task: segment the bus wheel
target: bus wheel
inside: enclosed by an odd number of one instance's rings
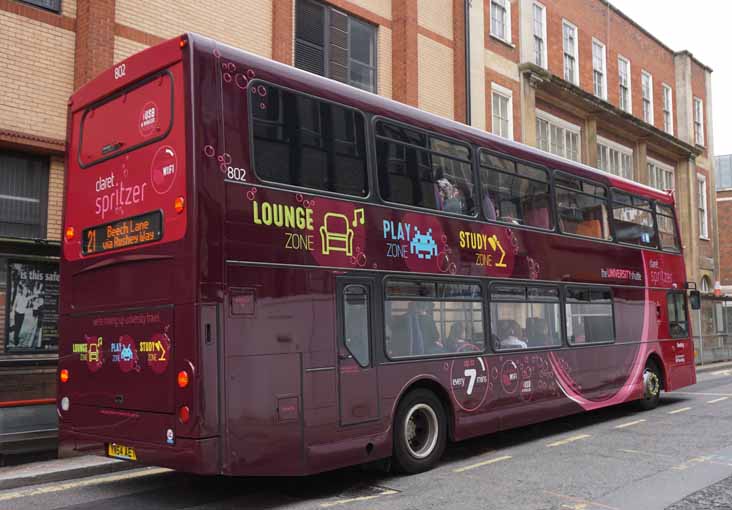
[[[440,459],[446,446],[447,438],[447,422],[444,408],[440,400],[430,391],[423,389],[418,389],[409,393],[400,403],[396,415],[394,433],[394,455],[395,467],[401,472],[411,474],[422,472],[431,469]]]
[[[638,403],[641,410],[650,410],[656,408],[660,402],[661,378],[660,371],[657,365],[654,361],[650,360],[647,363],[643,373],[643,381],[644,395]]]

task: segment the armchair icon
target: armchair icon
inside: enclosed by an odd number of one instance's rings
[[[322,225],[319,230],[321,235],[322,251],[323,255],[328,255],[332,251],[345,252],[347,256],[352,256],[354,231],[351,227],[349,218],[343,214],[330,212],[325,214]],[[354,217],[352,223],[353,227],[364,223],[364,213],[363,209],[358,209],[354,211]]]

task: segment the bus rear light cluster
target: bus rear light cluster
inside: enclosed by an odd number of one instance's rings
[[[62,410],[66,412],[67,411],[69,410],[70,406],[70,401],[68,397],[63,397],[61,400],[60,405]]]
[[[179,214],[183,212],[185,207],[185,199],[181,196],[180,196],[175,199],[174,203],[174,207],[175,211]]]
[[[178,413],[178,417],[181,423],[185,424],[189,422],[190,416],[190,411],[189,407],[184,405],[180,407]]]
[[[177,383],[179,387],[179,388],[183,389],[187,387],[189,383],[189,376],[187,371],[183,370],[182,370],[178,373],[177,378]]]
[[[74,239],[75,235],[75,231],[74,227],[70,226],[66,228],[65,233],[65,237],[67,241],[71,241]]]
[[[68,382],[70,374],[69,373],[68,369],[62,369],[59,373],[59,379],[61,383],[65,383]]]

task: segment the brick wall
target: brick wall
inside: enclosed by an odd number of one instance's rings
[[[719,240],[720,266],[720,280],[722,285],[732,285],[732,191],[717,192],[718,227],[720,233]],[[721,201],[719,199],[728,199]]]
[[[64,183],[64,161],[62,157],[55,156],[50,158],[49,181],[48,192],[49,196],[48,200],[47,221],[47,238],[56,241],[60,241],[62,234],[62,217],[63,205]]]
[[[116,23],[164,38],[171,38],[187,31],[197,32],[234,46],[267,57],[272,55],[272,0],[246,0],[246,5],[237,0],[219,0],[209,7],[196,0],[183,0],[176,2],[174,6],[167,2],[143,0],[116,0]]]
[[[418,37],[418,52],[419,56],[418,75],[418,106],[422,109],[449,118],[453,118],[454,112],[453,81],[453,52],[451,48],[421,34]]]
[[[7,130],[60,140],[66,139],[66,104],[73,90],[74,76],[74,32],[0,9],[0,90],[2,94],[0,101],[0,130]]]

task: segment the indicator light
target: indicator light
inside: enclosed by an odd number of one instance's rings
[[[190,418],[190,410],[188,406],[182,406],[179,410],[178,415],[180,422],[184,424],[188,422]]]
[[[68,226],[65,232],[65,236],[67,241],[72,241],[75,236],[75,230],[72,226]]]
[[[189,378],[188,374],[185,370],[182,370],[178,373],[177,378],[177,382],[178,386],[182,389],[187,387],[189,382]]]
[[[182,213],[185,207],[185,199],[181,196],[180,196],[175,199],[174,203],[174,207],[175,211],[179,214]]]
[[[186,47],[188,42],[185,39],[181,39],[179,42],[179,47],[182,49]]]
[[[62,369],[59,374],[59,378],[62,383],[66,383],[69,379],[69,373],[68,369]]]

